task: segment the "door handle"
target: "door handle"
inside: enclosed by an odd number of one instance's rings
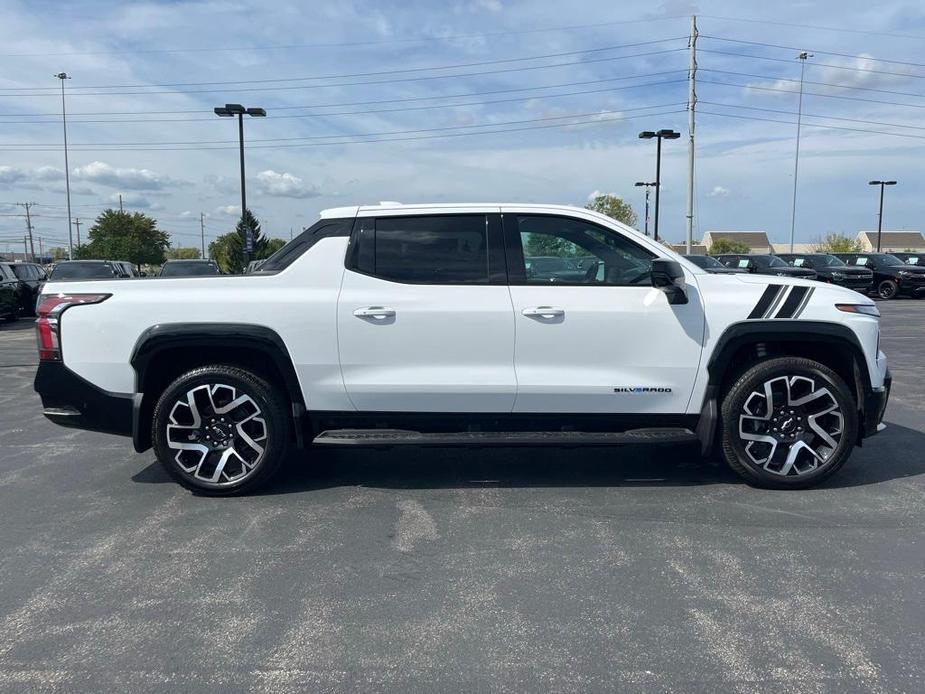
[[[538,307],[530,307],[522,310],[522,315],[530,317],[552,318],[566,315],[564,309],[551,306],[540,306]]]
[[[362,318],[373,318],[379,320],[383,320],[387,318],[393,317],[396,315],[396,311],[392,308],[380,306],[369,306],[371,307],[360,308],[356,309],[353,313],[354,316]]]

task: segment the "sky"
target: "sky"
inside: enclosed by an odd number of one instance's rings
[[[236,121],[215,116],[212,108],[229,102],[266,108],[267,117],[245,119],[248,204],[268,235],[284,238],[313,223],[324,208],[391,200],[405,202],[541,202],[583,205],[594,192],[613,193],[632,203],[642,221],[643,193],[634,182],[655,179],[655,142],[638,139],[639,131],[673,128],[683,137],[663,143],[660,235],[674,242],[684,238],[687,188],[687,78],[690,14],[699,16],[694,238],[710,230],[766,230],[774,242],[790,238],[801,52],[814,53],[806,60],[795,231],[798,243],[876,227],[878,194],[869,179],[897,179],[899,184],[887,190],[884,229],[925,228],[922,180],[925,142],[925,5],[916,1],[690,2],[617,3],[600,0],[510,0],[253,2],[240,0],[138,2],[1,0],[0,74],[0,250],[22,249],[24,202],[33,202],[32,223],[45,248],[67,244],[60,82],[52,76],[65,70],[72,216],[80,219],[82,237],[102,209],[119,205],[155,216],[175,246],[199,246],[202,213],[207,241],[231,229],[241,209]]]

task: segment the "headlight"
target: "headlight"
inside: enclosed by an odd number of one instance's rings
[[[863,303],[865,304],[835,304],[835,306],[838,310],[849,313],[861,314],[880,318],[880,313],[878,307],[874,304]]]

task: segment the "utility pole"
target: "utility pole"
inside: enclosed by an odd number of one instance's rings
[[[694,194],[695,126],[695,108],[697,100],[696,91],[696,74],[697,70],[696,45],[698,34],[696,15],[691,15],[691,21],[689,47],[689,66],[688,125],[689,131],[688,154],[688,179],[686,229],[686,254],[692,254]]]
[[[79,218],[75,218],[74,220],[74,224],[76,228],[76,232],[77,246],[81,246],[80,233],[80,227],[81,223],[79,222]]]
[[[62,116],[64,139],[65,171],[66,183],[67,210],[68,224],[68,248],[69,252],[68,259],[73,260],[73,248],[71,218],[71,207],[69,181],[68,147],[67,142],[66,108],[65,99],[65,80],[71,79],[65,72],[61,72],[53,76],[60,80],[61,86],[62,110]]]
[[[29,248],[33,263],[35,260],[35,256],[33,236],[33,228],[31,224],[30,208],[36,203],[25,202],[27,203],[17,203],[25,209],[26,224],[29,242]]]
[[[201,211],[200,216],[201,238],[201,248],[202,258],[206,260],[206,252],[204,238],[204,215]]]
[[[25,261],[28,257],[28,236],[24,235],[23,240],[24,245],[24,249],[23,260]]]
[[[123,200],[121,192],[119,195],[119,199],[120,213],[124,212],[123,205]]]
[[[39,242],[40,250],[39,255],[41,259],[44,259],[44,256],[43,241],[42,237],[39,237]]]
[[[794,252],[795,221],[797,201],[798,168],[799,160],[802,107],[803,85],[805,66],[805,61],[814,54],[803,51],[797,57],[801,65],[798,107],[798,113],[795,156],[792,208],[791,230],[790,237],[790,253]]]

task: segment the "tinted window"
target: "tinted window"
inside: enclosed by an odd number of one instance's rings
[[[512,232],[517,235],[523,255],[522,275],[526,284],[557,284],[615,286],[646,284],[650,282],[651,261],[656,256],[618,233],[591,223],[569,217],[518,215],[513,218]],[[513,268],[512,277],[521,276],[521,268]]]
[[[12,267],[13,272],[18,279],[25,280],[33,279],[33,278],[30,272],[30,266],[21,264],[14,264],[10,267]]]
[[[15,276],[10,267],[4,264],[0,264],[0,278],[6,280],[15,279]]]
[[[374,234],[369,234],[368,224],[364,222],[364,232],[359,238],[359,269],[391,281],[427,284],[454,284],[487,283],[489,279],[486,217],[482,215],[448,215],[444,216],[387,217],[375,220]]]
[[[702,268],[708,268],[725,267],[719,261],[712,257],[708,256],[684,256],[696,265]]]
[[[62,262],[55,266],[50,276],[51,280],[74,279],[87,279],[110,278],[114,277],[114,271],[108,263],[80,262]]]
[[[219,273],[217,266],[210,262],[168,262],[163,265],[159,276],[166,277],[199,276],[218,275]]]
[[[353,219],[323,219],[304,231],[267,259],[254,272],[264,274],[279,271],[287,267],[321,239],[336,236],[349,236],[353,223]]]

